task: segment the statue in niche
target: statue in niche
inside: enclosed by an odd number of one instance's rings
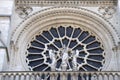
[[[63,46],[62,55],[62,61],[61,65],[62,71],[67,71],[67,66],[69,55],[68,56],[68,51],[65,45]]]
[[[56,69],[56,61],[57,63],[55,53],[53,50],[49,50],[49,54],[51,61],[52,61],[50,65],[51,67],[51,71],[55,71]]]
[[[77,58],[79,55],[79,51],[77,50],[76,49],[73,53],[73,57],[72,62],[74,72],[75,71],[77,71]]]

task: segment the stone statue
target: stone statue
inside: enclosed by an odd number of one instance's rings
[[[62,54],[62,61],[61,65],[62,71],[66,71],[67,69],[67,65],[69,56],[67,51],[68,51],[66,47],[65,48],[65,44],[63,47]]]
[[[56,61],[57,63],[55,53],[53,50],[49,50],[49,55],[52,62],[50,65],[51,67],[51,71],[55,71],[56,69]]]
[[[72,62],[73,66],[73,70],[76,71],[77,71],[77,58],[79,55],[79,51],[77,49],[75,52],[74,50]]]

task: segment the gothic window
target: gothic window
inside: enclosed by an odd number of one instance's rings
[[[104,57],[105,53],[104,52],[104,48],[100,40],[99,39],[93,32],[87,31],[86,30],[79,27],[75,27],[69,26],[67,27],[61,26],[57,27],[52,27],[48,30],[43,30],[40,34],[35,36],[33,40],[28,44],[26,54],[26,61],[31,70],[36,71],[53,71],[51,70],[59,71],[63,70],[68,71],[73,71],[77,70],[82,71],[100,71],[103,65],[104,61]],[[53,65],[55,66],[52,66]]]

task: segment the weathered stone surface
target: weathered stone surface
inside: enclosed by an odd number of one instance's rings
[[[1,15],[6,16],[10,16],[12,14],[13,4],[13,0],[0,0],[0,16],[3,16]]]

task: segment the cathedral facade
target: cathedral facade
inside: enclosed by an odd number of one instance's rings
[[[116,76],[112,77],[111,80],[118,80],[119,72],[118,73],[115,71],[120,71],[120,14],[120,0],[13,0],[15,1],[9,0],[4,1],[0,1],[1,6],[0,11],[0,22],[1,26],[0,31],[0,54],[1,52],[0,61],[0,71],[18,71],[28,71],[46,72],[47,77],[41,76],[46,80],[84,80],[95,80],[97,74],[101,74],[105,73],[106,75],[103,79],[108,80],[106,77],[108,75],[106,71],[109,71],[111,75],[116,74]],[[88,73],[83,74],[83,78],[76,74],[82,72],[89,72],[92,71],[92,73]],[[52,74],[49,72],[54,72],[53,77],[48,76]],[[97,76],[97,80],[103,80],[101,78]],[[22,79],[15,78],[15,80],[21,80]],[[39,80],[36,76],[35,80]],[[95,72],[96,75],[91,75]],[[29,80],[28,77],[24,80]],[[58,73],[57,77],[54,75]],[[74,75],[75,76],[71,77],[71,74]],[[72,74],[73,72],[77,72],[74,74]],[[67,72],[72,72],[71,73],[65,73]],[[67,74],[68,78],[67,76],[63,74]],[[58,74],[59,72],[62,74]],[[6,6],[4,5],[9,4]],[[85,77],[88,76],[89,78]],[[7,80],[7,78],[4,79]]]

